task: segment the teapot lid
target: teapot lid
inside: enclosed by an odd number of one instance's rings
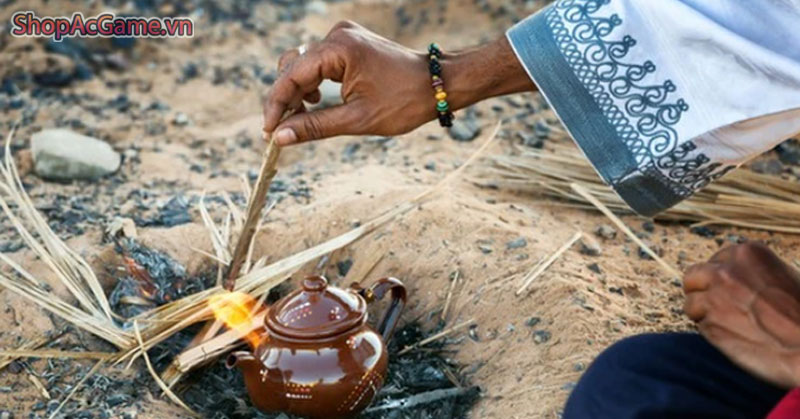
[[[265,323],[270,330],[284,336],[300,339],[318,339],[337,335],[363,323],[366,318],[366,303],[363,298],[352,291],[342,289],[332,286],[328,286],[328,281],[323,276],[309,276],[303,281],[301,289],[295,291],[273,305],[265,319]]]

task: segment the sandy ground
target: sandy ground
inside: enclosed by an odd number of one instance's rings
[[[682,295],[679,281],[664,275],[655,262],[639,258],[637,247],[622,236],[600,241],[602,255],[586,256],[574,245],[520,297],[514,296],[520,277],[580,230],[589,234],[608,221],[601,215],[563,207],[539,197],[477,187],[470,179],[477,172],[474,168],[462,179],[432,197],[411,213],[332,256],[324,272],[338,280],[336,262],[350,258],[356,261],[375,251],[387,252],[371,276],[393,275],[403,279],[410,288],[410,304],[405,318],[437,319],[448,292],[450,273],[459,270],[461,281],[454,289],[447,324],[475,319],[474,339],[464,332],[453,335],[452,356],[486,393],[472,413],[475,418],[556,418],[580,374],[603,348],[624,337],[643,332],[690,329],[681,315]],[[439,1],[412,1],[404,5],[412,23],[398,25],[398,2],[371,0],[328,3],[326,14],[310,14],[297,21],[270,24],[265,36],[232,24],[199,25],[196,39],[140,42],[130,55],[127,71],[106,71],[90,80],[63,89],[109,101],[124,91],[135,105],[132,111],[95,114],[80,106],[43,105],[17,136],[19,167],[31,167],[25,148],[31,132],[79,118],[87,128],[77,129],[104,138],[118,151],[133,150],[117,176],[94,183],[56,184],[40,182],[32,173],[25,176],[36,203],[47,203],[55,195],[82,196],[96,189],[102,192],[93,207],[104,217],[131,214],[130,191],[145,190],[152,194],[151,203],[160,203],[178,191],[187,196],[240,191],[240,175],[257,169],[263,145],[259,141],[260,95],[269,87],[248,76],[239,83],[213,83],[211,67],[255,63],[271,70],[280,51],[324,34],[333,23],[346,17],[408,45],[422,47],[433,39],[449,49],[499,37],[516,15],[523,15],[541,6],[536,2],[508,2],[508,14],[487,13],[479,2],[454,0],[447,2],[445,23],[437,24]],[[431,123],[410,134],[386,141],[373,138],[340,138],[286,149],[280,161],[279,172],[293,188],[308,188],[308,197],[287,196],[275,207],[258,239],[257,253],[273,261],[342,233],[424,190],[463,162],[483,142],[480,138],[468,143],[455,142]],[[681,268],[708,258],[723,245],[740,237],[765,240],[784,256],[800,255],[800,240],[793,236],[732,229],[720,230],[714,239],[693,235],[687,225],[656,223],[650,233],[644,219],[626,216],[625,221],[664,251],[664,259]],[[196,272],[209,263],[189,248],[212,249],[197,212],[192,210],[193,222],[170,228],[139,227],[144,243],[165,251]],[[0,291],[0,347],[11,347],[63,324],[8,291]],[[24,418],[42,398],[23,373],[5,371],[0,374],[0,406]],[[92,262],[109,288],[115,278],[101,262],[113,250],[101,240],[103,220],[86,224],[80,233],[63,233],[71,245]],[[36,41],[5,38],[2,59],[28,70],[41,50]],[[507,153],[528,121],[556,124],[550,111],[541,110],[522,121],[510,119],[490,153]],[[504,99],[495,99],[477,106],[485,137],[496,119],[513,115],[520,110]],[[182,413],[158,395],[152,403],[125,409],[146,418]],[[46,269],[23,250],[10,255],[47,281]],[[199,77],[178,83],[182,66],[191,60],[201,62]],[[138,111],[156,98],[170,109],[156,116]],[[21,111],[1,113],[3,136]],[[184,128],[170,123],[177,111],[186,114],[193,122]],[[267,21],[275,22],[273,5],[252,10]],[[147,123],[160,118],[167,130],[148,134]],[[514,102],[542,104],[537,94],[514,97]],[[527,245],[509,250],[507,243],[524,237]],[[9,5],[0,14],[4,21],[19,6]],[[60,8],[51,2],[41,9],[55,14]],[[43,360],[31,363],[35,371],[44,367]],[[213,169],[191,170],[194,163]],[[428,23],[419,17],[423,10],[428,14]],[[489,2],[495,12],[502,2]],[[587,268],[596,263],[600,273]]]

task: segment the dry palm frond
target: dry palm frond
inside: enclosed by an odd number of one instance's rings
[[[740,169],[732,172],[701,190],[690,198],[655,216],[656,220],[693,221],[698,225],[725,225],[790,233],[800,233],[800,183],[756,173],[746,169]],[[603,182],[589,162],[574,145],[554,142],[548,150],[525,149],[514,155],[501,155],[493,156],[480,181],[566,200],[575,207],[595,209],[588,201],[569,186],[576,181],[583,186],[594,196],[614,212],[625,214],[633,213],[617,194]]]
[[[13,135],[13,130],[6,139],[4,160],[0,164],[0,207],[27,246],[50,270],[78,302],[77,307],[62,299],[23,268],[5,255],[0,254],[0,260],[12,270],[15,274],[0,273],[0,285],[31,300],[38,305],[81,328],[100,337],[121,348],[130,346],[133,342],[132,336],[115,325],[112,316],[109,303],[96,276],[86,261],[71,249],[51,230],[46,221],[37,211],[24,189],[10,152],[10,145]]]

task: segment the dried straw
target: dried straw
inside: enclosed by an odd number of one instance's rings
[[[474,323],[474,319],[471,319],[454,326],[444,330],[436,334],[404,348],[398,352],[398,355],[402,355],[420,347],[426,345],[442,338],[454,332],[464,328]]]
[[[517,296],[521,295],[533,281],[537,278],[550,266],[564,253],[578,240],[582,237],[583,233],[578,231],[565,243],[554,252],[546,259],[536,265],[527,276],[523,279],[522,284],[515,294]]]
[[[695,226],[710,225],[724,225],[789,233],[800,233],[800,183],[756,173],[746,169],[738,169],[700,190],[690,198],[655,216],[657,220],[680,221],[693,221]],[[579,183],[612,211],[619,214],[634,214],[615,192],[603,182],[589,162],[572,143],[551,141],[547,150],[519,149],[517,155],[500,155],[492,156],[479,182],[510,188],[565,200],[565,205],[588,209],[595,209],[586,199],[571,188],[571,183]]]

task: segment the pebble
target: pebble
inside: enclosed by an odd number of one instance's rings
[[[537,330],[533,332],[533,339],[536,345],[541,344],[548,342],[551,338],[551,334],[549,331],[543,330]]]
[[[602,270],[601,269],[597,263],[592,263],[588,265],[587,266],[587,267],[589,270],[598,274],[602,274]]]
[[[178,112],[175,116],[173,120],[173,123],[177,126],[184,126],[188,125],[192,122],[191,121],[188,116],[184,113],[182,112]]]
[[[707,238],[711,238],[715,237],[718,233],[714,230],[706,226],[696,226],[698,227],[693,227],[689,230],[694,234],[703,237]]]
[[[436,166],[435,162],[429,162],[424,165],[424,167],[425,169],[431,171],[436,171]]]
[[[507,249],[511,250],[521,248],[523,248],[527,246],[527,240],[523,237],[521,237],[514,240],[507,242],[506,245]]]
[[[800,140],[794,139],[785,142],[776,147],[779,158],[782,163],[789,165],[800,165]]]
[[[541,318],[539,317],[532,317],[527,320],[526,319],[525,325],[528,327],[533,327],[537,325],[541,322]]]
[[[594,239],[588,236],[584,236],[578,241],[580,253],[585,255],[592,256],[598,256],[602,254],[602,250],[598,242]]]
[[[523,145],[529,147],[538,149],[542,149],[544,147],[544,143],[543,139],[536,136],[529,132],[525,131],[518,131],[517,135],[521,140]]]
[[[76,133],[66,129],[48,129],[36,133],[32,136],[31,145],[35,171],[41,178],[66,181],[77,179],[95,179],[113,173],[118,170],[121,160],[119,153],[115,152],[108,144],[98,139]]]
[[[336,263],[338,273],[341,277],[345,277],[348,273],[352,267],[354,263],[352,259],[349,258],[342,261],[337,262],[337,265]]]
[[[752,163],[750,167],[754,172],[764,174],[774,175],[778,175],[783,173],[785,168],[781,161],[777,159],[773,158],[771,159],[763,160],[759,160]]]
[[[11,411],[1,410],[0,411],[0,419],[13,419],[14,417],[13,413]]]
[[[318,88],[321,94],[321,101],[314,107],[325,107],[334,106],[343,103],[341,93],[341,84],[328,80],[324,80],[319,86]]]
[[[493,249],[490,247],[484,245],[480,245],[478,246],[482,253],[487,254],[488,254],[492,253]]]
[[[316,0],[308,3],[305,7],[306,13],[322,15],[326,15],[328,10],[327,4],[324,1]]]
[[[595,235],[602,238],[606,240],[610,240],[616,238],[617,232],[611,225],[604,224],[597,227],[594,231]]]
[[[481,131],[480,125],[474,115],[468,113],[464,117],[455,119],[453,122],[453,126],[449,128],[448,132],[452,139],[462,142],[468,142],[474,140]]]

